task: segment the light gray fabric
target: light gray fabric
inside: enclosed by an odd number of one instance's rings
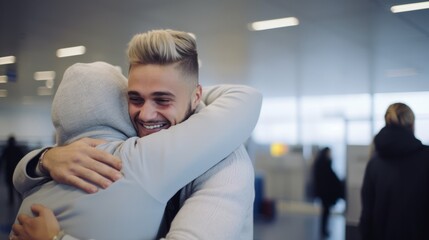
[[[126,93],[127,89],[127,79],[113,66],[104,62],[95,62],[90,64],[77,63],[73,65],[66,70],[62,81],[58,88],[52,104],[52,120],[56,130],[57,141],[58,145],[63,145],[74,141],[83,137],[88,137],[104,139],[109,141],[118,140],[123,140],[137,135],[132,125],[128,113]]]
[[[100,240],[119,239],[151,239],[155,236],[167,201],[175,192],[200,175],[229,154],[248,138],[258,119],[262,99],[260,94],[252,88],[240,86],[220,86],[206,91],[206,99],[209,105],[183,123],[143,138],[132,137],[124,141],[114,141],[99,147],[118,156],[123,160],[124,177],[105,190],[101,190],[97,193],[90,195],[72,187],[51,182],[37,186],[38,179],[30,179],[25,170],[32,156],[26,156],[25,161],[18,165],[14,178],[15,186],[27,196],[22,203],[19,213],[31,214],[30,207],[32,203],[41,203],[54,210],[62,228],[71,235],[81,239],[91,238]],[[94,130],[91,123],[80,124],[59,119],[58,124],[71,124],[79,134],[70,133],[69,138],[76,138],[82,136],[95,137],[85,133],[85,129],[79,129],[79,126],[87,127],[92,134],[109,138],[110,140],[121,139],[128,134],[121,127],[109,128],[105,131]],[[103,114],[111,110],[108,104],[100,104],[95,102],[92,103],[99,107],[96,112]],[[86,122],[87,109],[73,106],[76,111],[86,113],[75,121]],[[67,94],[76,88],[71,84],[61,92]],[[80,68],[83,72],[92,71],[75,64],[72,68]],[[72,101],[63,101],[63,105],[54,106],[64,108]],[[72,81],[68,74],[61,84]],[[56,113],[59,118],[68,117],[68,114]],[[94,71],[95,76],[105,69],[101,66],[100,71]],[[118,78],[113,75],[106,75],[107,78]],[[73,128],[64,127],[64,133]],[[84,88],[85,82],[80,82],[79,86]],[[61,142],[68,142],[65,137]],[[191,150],[186,146],[193,146]],[[33,156],[38,152],[32,152]],[[31,185],[33,189],[28,191]],[[30,183],[25,182],[28,178]]]
[[[254,185],[254,169],[248,154],[242,145],[224,160],[213,167],[183,188],[180,195],[181,205],[180,210],[172,223],[170,230],[165,240],[176,240],[180,239],[187,240],[213,239],[232,240],[249,240],[253,239],[253,203],[255,194]]]

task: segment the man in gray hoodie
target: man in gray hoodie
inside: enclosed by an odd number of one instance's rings
[[[77,189],[52,182],[45,184],[41,187],[46,192],[59,194],[51,189],[61,188],[68,193],[57,196],[67,199],[69,207],[55,205],[58,201],[54,201],[51,206],[59,219],[61,227],[68,233],[80,238],[117,239],[142,239],[153,238],[161,217],[166,202],[177,190],[208,169],[207,164],[213,164],[226,156],[248,137],[256,122],[260,106],[260,95],[248,88],[233,87],[228,90],[217,90],[227,97],[221,97],[180,125],[170,127],[155,134],[138,134],[148,136],[125,141],[112,136],[108,131],[121,129],[120,121],[107,122],[103,119],[122,114],[109,113],[111,108],[102,108],[103,100],[94,101],[94,89],[108,84],[96,83],[96,87],[83,86],[90,91],[79,98],[69,89],[61,92],[59,87],[53,106],[53,119],[56,124],[60,144],[84,137],[100,137],[114,142],[99,147],[122,157],[124,177],[106,189],[93,195],[88,195]],[[242,172],[252,173],[249,177],[253,180],[253,169],[245,151],[241,148],[227,158],[233,159],[245,159],[244,165],[236,165],[234,160],[206,173],[208,177],[187,186],[189,191],[183,191],[181,202],[183,206],[177,218],[182,220],[174,221],[170,232],[180,234],[188,239],[185,234],[204,239],[236,239],[244,226],[243,220],[234,223],[234,210],[238,207],[243,210],[238,212],[240,219],[246,218],[253,201],[253,181],[244,201],[250,199],[250,204],[244,204],[244,209],[241,196],[237,197],[241,187],[236,182],[240,177],[234,174],[245,165],[248,170]],[[231,186],[231,194],[218,195],[215,201],[210,202],[211,208],[203,207],[207,196],[203,194],[199,195],[197,190],[215,185],[223,179],[222,186]],[[144,131],[162,127],[166,122],[161,121],[154,123],[140,123],[140,114],[135,114],[134,124],[138,130],[138,124],[142,125]],[[140,101],[139,85],[130,84],[128,91],[130,101]],[[30,204],[35,202],[27,199],[36,199],[49,201],[44,196],[43,191],[31,191],[26,199]],[[191,223],[193,218],[197,226],[195,231],[184,231],[180,224]],[[57,105],[66,110],[68,106],[75,110],[55,117]],[[216,108],[216,121],[211,121],[205,115],[211,108]],[[86,72],[88,79],[82,83],[87,84],[97,72]],[[193,192],[196,198],[195,202],[183,201]],[[130,70],[130,82],[146,81],[138,77],[132,81],[133,72]],[[83,103],[85,98],[90,98],[88,105],[93,110],[88,110]],[[127,177],[132,177],[129,187],[119,187],[127,182]],[[99,114],[103,117],[87,120],[88,116]],[[109,219],[113,217],[112,223],[101,222],[100,218]],[[180,214],[187,211],[198,217],[188,218],[189,214]],[[112,96],[109,90],[102,89],[102,93]],[[29,206],[24,203],[23,208],[29,213]],[[198,131],[198,125],[205,126],[203,131]],[[249,184],[248,178],[244,177],[243,184]],[[192,145],[192,151],[182,147]],[[232,234],[224,238],[223,231]],[[245,97],[239,100],[240,90]],[[125,196],[126,202],[117,201]],[[205,234],[206,237],[198,237],[198,234]],[[149,155],[152,160],[144,161]],[[243,105],[243,100],[251,102]],[[203,211],[208,211],[211,215],[206,215]],[[225,171],[221,169],[234,169],[231,171]],[[157,85],[154,89],[163,89]],[[129,163],[130,172],[126,172]],[[218,179],[211,183],[209,179]],[[206,231],[211,228],[218,231]],[[220,128],[226,132],[219,133]],[[139,191],[130,186],[144,190]],[[58,99],[61,104],[54,103]],[[189,134],[193,138],[185,138]],[[113,101],[117,101],[117,98],[112,97]],[[231,180],[233,175],[235,185]],[[219,199],[225,199],[224,204]],[[244,239],[250,239],[248,234]],[[70,93],[68,98],[63,96]],[[157,72],[152,68],[150,72]],[[132,215],[136,219],[129,219]],[[231,111],[225,111],[228,107]],[[225,214],[220,214],[223,210]]]

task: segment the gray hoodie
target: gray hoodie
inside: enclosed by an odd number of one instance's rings
[[[154,239],[167,201],[181,188],[227,156],[249,137],[258,119],[262,98],[260,94],[252,88],[241,86],[218,86],[205,91],[205,100],[209,105],[183,123],[143,138],[133,137],[123,140],[133,135],[134,131],[128,117],[125,97],[126,80],[114,67],[105,63],[98,62],[89,64],[76,64],[67,69],[53,102],[52,118],[58,132],[58,143],[63,144],[82,137],[95,137],[110,140],[108,144],[101,145],[100,148],[120,157],[123,162],[124,177],[113,184],[107,189],[99,191],[95,194],[87,194],[73,187],[55,183],[51,181],[24,192],[26,196],[18,213],[31,214],[30,206],[34,203],[40,203],[52,209],[60,223],[61,227],[66,233],[81,239]],[[18,173],[14,180],[15,185],[29,177]],[[23,170],[31,157],[31,154],[20,163]],[[26,186],[22,186],[17,188],[22,193]]]
[[[127,79],[113,66],[104,62],[95,62],[90,64],[77,63],[73,65],[66,70],[62,81],[58,88],[52,104],[52,120],[56,130],[56,136],[58,145],[63,145],[84,137],[98,138],[110,141],[119,140],[123,140],[137,135],[130,121],[127,109],[127,101],[126,97],[127,85]]]

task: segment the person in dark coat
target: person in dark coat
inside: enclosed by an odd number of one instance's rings
[[[386,239],[393,240],[402,240],[429,239],[429,146],[425,146],[414,135],[414,114],[410,107],[402,103],[394,103],[388,107],[385,116],[385,125],[374,138],[374,153],[367,165],[361,192],[362,208],[359,226],[363,240],[382,240]]]
[[[330,148],[326,147],[321,150],[315,160],[314,165],[313,171],[314,189],[315,196],[321,200],[322,206],[322,212],[320,221],[321,225],[320,230],[323,237],[329,236],[328,227],[328,221],[331,207],[336,203],[339,198],[343,198],[343,188],[342,183],[337,176],[331,167],[332,161]]]
[[[8,199],[9,205],[13,205],[14,201],[15,193],[15,191],[12,180],[13,178],[13,174],[16,166],[20,159],[24,156],[24,152],[23,151],[19,146],[17,146],[14,136],[9,136],[7,146],[5,147],[1,156],[0,159],[5,166],[5,181],[7,185],[8,189]]]

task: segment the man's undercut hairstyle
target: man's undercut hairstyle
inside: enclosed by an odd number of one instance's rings
[[[162,65],[177,64],[176,67],[181,70],[184,75],[189,77],[195,81],[196,86],[198,83],[198,56],[195,38],[189,33],[167,29],[168,30],[154,30],[138,34],[133,37],[129,43],[128,48],[128,56],[130,65],[130,69],[133,65],[144,64],[153,64]]]

